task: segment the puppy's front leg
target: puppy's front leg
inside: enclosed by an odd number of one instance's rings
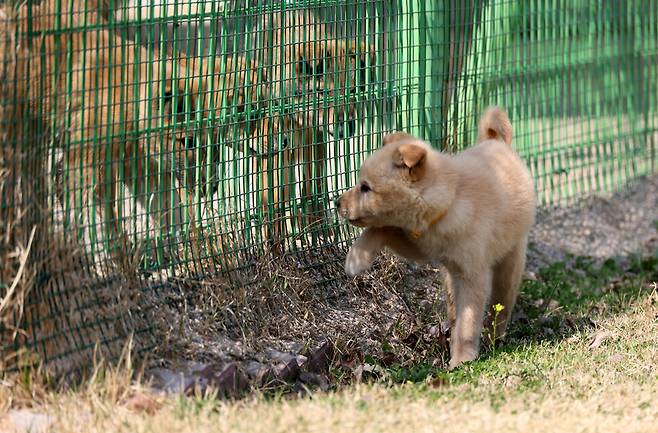
[[[355,276],[363,272],[371,267],[377,255],[381,252],[384,247],[384,235],[381,229],[375,228],[367,228],[361,235],[352,245],[346,257],[345,268],[346,273],[350,276]]]
[[[451,355],[449,367],[453,369],[463,362],[477,359],[479,352],[479,347],[485,304],[491,291],[492,274],[490,269],[470,269],[465,272],[450,272],[451,281],[453,285],[454,305],[456,316],[454,328],[451,333],[450,349]]]
[[[368,228],[362,234],[354,243],[348,253],[345,264],[345,269],[348,275],[355,276],[371,267],[376,257],[385,247],[389,247],[398,255],[408,259],[421,262],[426,260],[425,255],[418,249],[414,243],[410,241],[402,230],[394,227],[383,227],[381,228]]]

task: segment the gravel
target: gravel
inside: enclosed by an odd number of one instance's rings
[[[569,254],[577,256],[587,256],[602,259],[637,252],[648,252],[656,247],[658,216],[658,176],[641,178],[625,190],[608,196],[593,196],[580,202],[577,206],[543,209],[538,213],[536,225],[531,233],[527,270],[535,271],[551,263],[564,260]]]

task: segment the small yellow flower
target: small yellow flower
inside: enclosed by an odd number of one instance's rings
[[[495,313],[500,313],[504,308],[504,306],[498,303],[498,304],[493,305],[493,310],[494,308]]]

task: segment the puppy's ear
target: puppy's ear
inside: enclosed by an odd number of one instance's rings
[[[408,169],[411,180],[415,182],[422,178],[425,170],[425,161],[427,153],[426,149],[413,143],[406,143],[399,146],[394,156],[394,163],[399,167]]]
[[[415,144],[407,143],[409,144],[401,144],[398,150],[400,165],[402,164],[408,168],[415,168],[423,163],[427,152],[424,148]]]
[[[404,132],[398,131],[385,135],[383,138],[382,142],[382,146],[385,146],[391,143],[392,143],[403,140],[412,140],[415,138],[414,137]]]

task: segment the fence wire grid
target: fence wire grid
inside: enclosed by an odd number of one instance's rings
[[[0,368],[12,368],[23,362],[43,361],[63,371],[86,364],[98,351],[115,356],[130,335],[141,336],[139,350],[147,352],[157,345],[158,288],[185,279],[220,278],[226,288],[250,288],[262,257],[279,257],[297,267],[319,269],[317,284],[331,284],[342,277],[321,270],[342,259],[344,250],[357,233],[337,219],[333,200],[356,181],[359,165],[389,131],[404,130],[422,137],[439,149],[456,152],[474,142],[478,117],[487,105],[498,104],[508,109],[515,132],[514,145],[534,174],[540,207],[573,204],[590,194],[614,191],[656,170],[658,8],[648,1],[531,0],[527,1],[317,0],[276,1],[164,0],[29,0],[0,2],[0,252]]]

